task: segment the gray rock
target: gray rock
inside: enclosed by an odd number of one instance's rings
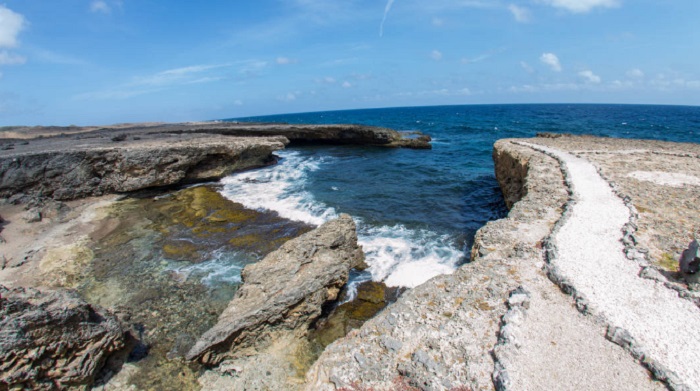
[[[327,223],[314,230],[284,244],[281,248],[265,257],[262,261],[246,266],[242,272],[243,284],[215,326],[204,334],[186,356],[190,360],[196,360],[208,365],[215,365],[228,358],[235,358],[238,352],[254,353],[268,346],[279,338],[280,333],[292,334],[299,337],[306,335],[309,325],[321,315],[323,304],[336,299],[340,288],[346,284],[350,270],[364,258],[361,249],[357,244],[356,228],[352,218],[346,214],[337,219]]]
[[[30,223],[41,222],[42,218],[42,214],[40,210],[37,208],[32,208],[25,212],[23,216],[23,220],[24,220],[28,223]]]
[[[74,293],[66,291],[41,291],[29,288],[8,289],[0,285],[0,389],[47,389],[87,388],[111,356],[123,349],[126,343],[125,330],[115,316],[100,308],[87,304]]]
[[[337,124],[333,125],[309,125],[275,124],[271,123],[261,124],[239,123],[207,123],[194,126],[179,124],[171,124],[166,128],[169,132],[220,134],[232,136],[256,137],[263,136],[282,136],[290,140],[292,144],[301,143],[347,145],[366,145],[386,147],[397,147],[419,149],[431,149],[430,136],[417,132],[412,132],[406,136],[392,129],[362,125]]]
[[[282,138],[251,138],[245,139],[221,136],[194,134],[185,135],[153,134],[138,141],[131,140],[115,143],[106,138],[75,139],[55,138],[36,140],[26,146],[10,151],[0,151],[0,197],[11,197],[20,193],[60,200],[65,200],[97,195],[135,191],[146,188],[204,181],[220,178],[234,171],[263,166],[274,162],[273,152],[283,148],[287,140]]]
[[[684,273],[692,274],[697,273],[700,269],[700,252],[699,254],[700,245],[696,239],[690,243],[688,248],[684,250],[680,258],[679,262],[680,266],[680,270]]]

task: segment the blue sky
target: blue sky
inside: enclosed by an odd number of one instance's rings
[[[160,0],[0,0],[0,125],[100,124],[141,121],[187,121],[282,113],[361,108],[453,104],[514,103],[640,103],[700,105],[700,0],[285,0],[180,2]]]

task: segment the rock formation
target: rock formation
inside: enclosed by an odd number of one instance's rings
[[[117,318],[103,309],[88,304],[73,293],[65,291],[40,291],[29,288],[8,289],[0,285],[0,389],[33,389],[37,390],[72,389],[86,389],[111,356],[123,349],[126,343],[125,331]]]
[[[283,148],[286,140],[282,138],[271,138],[245,139],[221,136],[158,134],[116,143],[105,137],[82,138],[78,136],[50,138],[32,140],[11,150],[0,151],[0,197],[8,197],[22,193],[62,200],[112,193],[128,192],[150,187],[166,186],[221,178],[234,171],[262,166],[274,161],[273,152]]]
[[[323,304],[336,299],[341,288],[347,281],[350,269],[359,263],[363,257],[361,249],[358,245],[354,222],[349,215],[342,215],[339,219],[326,223],[318,228],[286,243],[279,249],[268,255],[260,262],[246,266],[242,272],[243,284],[227,308],[221,315],[218,323],[201,337],[187,355],[188,360],[196,360],[207,365],[217,365],[224,359],[252,355],[269,346],[284,333],[300,337],[306,335],[309,325],[321,315]]]
[[[258,137],[263,136],[282,136],[290,140],[291,144],[300,143],[348,145],[346,144],[390,147],[400,147],[418,149],[431,149],[431,137],[418,132],[412,132],[406,135],[391,129],[371,126],[338,124],[334,125],[322,125],[262,124],[229,123],[207,123],[194,126],[173,125],[163,129],[171,132],[220,134],[234,136]]]

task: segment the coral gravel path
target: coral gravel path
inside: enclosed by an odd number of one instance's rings
[[[657,377],[663,378],[672,389],[700,390],[700,369],[697,365],[700,361],[700,310],[692,302],[680,298],[676,292],[657,282],[639,277],[640,268],[638,264],[626,258],[623,253],[622,228],[629,221],[630,211],[620,198],[615,195],[611,187],[598,173],[595,166],[587,161],[556,149],[525,143],[520,143],[559,159],[563,164],[575,201],[568,211],[566,217],[551,238],[557,253],[549,260],[554,277],[573,290],[580,304],[585,306],[587,312],[603,320],[609,326],[609,337],[624,346],[654,372]]]

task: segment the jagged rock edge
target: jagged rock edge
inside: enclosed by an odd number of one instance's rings
[[[520,286],[510,292],[509,299],[506,303],[508,309],[506,313],[502,316],[500,328],[498,332],[498,341],[491,353],[494,363],[494,370],[492,377],[496,391],[508,391],[513,389],[511,379],[507,368],[508,354],[518,348],[518,342],[513,332],[513,330],[518,328],[522,323],[522,319],[527,318],[527,310],[529,309],[530,293],[525,287]],[[510,300],[517,295],[523,295],[527,298],[519,302]]]

